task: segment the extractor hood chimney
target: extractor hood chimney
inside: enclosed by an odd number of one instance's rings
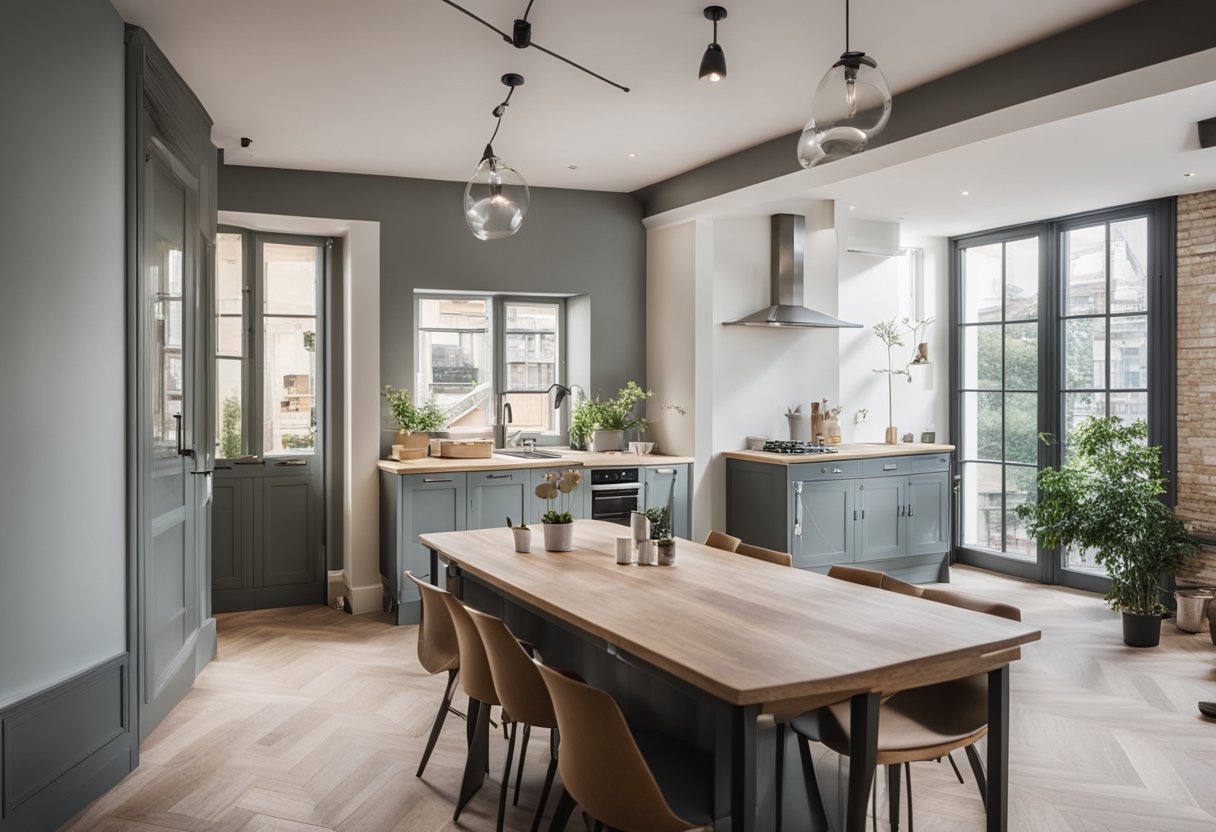
[[[723,325],[786,327],[859,328],[860,324],[850,323],[804,306],[804,257],[805,219],[802,215],[779,214],[771,216],[771,305],[752,314]]]

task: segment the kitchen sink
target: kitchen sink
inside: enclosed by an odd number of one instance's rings
[[[496,455],[502,455],[524,459],[562,459],[561,454],[553,452],[540,450],[512,449],[496,449],[492,452]]]

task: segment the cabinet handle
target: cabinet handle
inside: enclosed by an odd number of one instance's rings
[[[802,528],[802,502],[803,486],[802,482],[794,482],[795,500],[795,506],[794,527],[793,532],[796,537],[801,536]]]
[[[889,464],[884,464],[883,469],[885,471],[897,470],[899,464],[895,463],[887,463]]]
[[[865,520],[865,511],[863,508],[861,511],[861,519],[864,520]]]
[[[856,509],[854,509],[853,512],[853,520],[856,522],[858,519],[858,513]]]
[[[676,473],[675,469],[667,468],[659,468],[654,470],[656,474],[673,475]]]
[[[908,504],[906,514],[907,517],[912,517],[913,515],[913,511],[912,504]]]
[[[492,479],[513,478],[513,474],[488,474],[486,479]]]
[[[424,477],[423,480],[424,483],[449,483],[453,481],[450,479],[436,478]]]
[[[293,459],[291,460],[282,460],[275,463],[276,466],[289,466],[298,467],[307,465],[307,460],[301,459]]]

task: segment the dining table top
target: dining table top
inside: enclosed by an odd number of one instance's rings
[[[601,521],[576,520],[572,552],[545,552],[538,528],[529,553],[515,553],[511,529],[504,528],[422,534],[419,542],[483,583],[640,659],[732,705],[761,705],[777,711],[780,705],[826,701],[863,692],[888,693],[990,670],[1018,659],[1020,646],[1039,639],[1041,632],[1032,625],[831,578],[821,574],[773,564],[679,539],[674,566],[617,565],[615,555],[616,538],[630,535],[627,527]]]

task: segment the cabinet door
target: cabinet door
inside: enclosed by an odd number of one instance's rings
[[[256,572],[255,587],[280,587],[302,585],[302,591],[316,597],[322,585],[318,573],[321,560],[319,548],[318,521],[311,476],[267,476],[261,480],[261,505],[256,521],[260,550],[255,555]]]
[[[529,470],[525,469],[509,471],[471,472],[467,476],[468,507],[466,529],[480,529],[506,525],[508,517],[513,524],[532,522],[533,506],[529,500],[530,486]]]
[[[905,501],[904,477],[879,477],[863,479],[857,486],[858,523],[859,527],[857,561],[877,560],[905,555],[906,551],[904,519]]]
[[[249,551],[242,538],[244,514],[242,510],[243,481],[238,479],[225,479],[215,475],[213,479],[213,498],[211,540],[211,572],[213,593],[228,590],[239,590],[245,587],[245,566]]]
[[[450,474],[414,475],[407,477],[402,490],[402,545],[406,553],[405,567],[422,580],[430,580],[430,552],[418,540],[418,535],[466,529],[466,473],[459,472]],[[407,582],[402,585],[401,595],[404,600],[409,595],[416,599],[419,595],[416,587]]]
[[[949,474],[944,472],[908,476],[907,482],[907,506],[905,512],[908,554],[915,555],[940,553],[948,550]]]
[[[854,561],[854,512],[855,480],[825,480],[820,481],[803,481],[793,483],[794,512],[792,533],[794,566],[800,569]]]
[[[651,466],[643,469],[644,491],[643,500],[644,508],[667,507],[670,513],[673,534],[677,537],[688,539],[690,534],[689,509],[688,501],[689,497],[688,465],[677,465],[675,466]]]

